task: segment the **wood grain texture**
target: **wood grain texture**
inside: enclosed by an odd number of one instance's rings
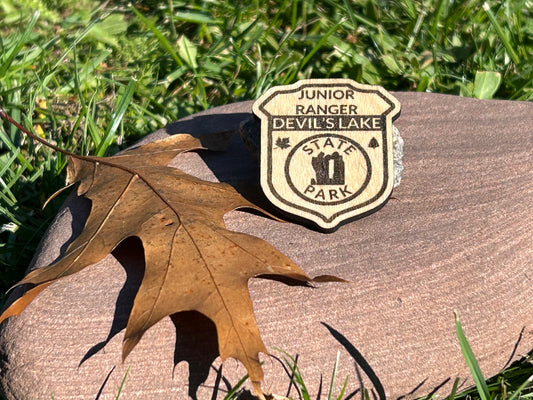
[[[436,390],[446,396],[455,378],[460,376],[462,388],[471,383],[454,331],[454,310],[459,312],[467,337],[486,377],[533,348],[533,305],[530,296],[533,272],[532,161],[533,137],[533,104],[520,102],[486,101],[423,93],[394,93],[402,104],[402,116],[396,123],[405,140],[404,176],[386,206],[369,216],[346,225],[328,235],[297,225],[281,223],[243,212],[231,212],[225,218],[229,228],[262,237],[297,262],[309,275],[334,274],[353,281],[354,285],[327,284],[311,290],[264,280],[249,282],[259,327],[267,348],[277,347],[299,357],[299,365],[312,393],[316,394],[321,375],[328,381],[337,350],[341,350],[340,377],[350,374],[349,391],[357,390],[363,384],[379,398],[415,398]],[[127,367],[131,368],[122,398],[181,399],[192,393],[199,399],[223,398],[227,380],[234,385],[246,371],[230,360],[220,372],[224,379],[217,379],[213,333],[212,324],[201,316],[187,314],[165,319],[149,330],[123,366],[121,362],[121,343],[128,313],[143,272],[143,249],[138,240],[131,239],[103,261],[44,290],[21,315],[2,324],[0,335],[0,380],[7,399],[49,399],[52,392],[57,399],[114,398]],[[204,179],[258,181],[258,169],[242,144],[236,140],[228,153],[214,155],[187,153],[174,160],[173,164]],[[80,230],[80,219],[87,215],[88,204],[71,197],[44,238],[32,268],[48,265],[65,249],[64,243]],[[251,101],[225,106],[192,116],[153,134],[145,142],[176,132],[203,133],[235,127],[251,113]],[[277,361],[266,361],[265,388],[284,395],[289,380]]]
[[[392,122],[400,111],[400,103],[380,86],[362,85],[348,79],[314,79],[300,81],[292,85],[272,87],[254,103],[253,111],[261,120],[261,155],[260,159],[261,187],[271,203],[288,213],[312,221],[322,229],[329,230],[337,228],[340,223],[377,209],[388,199],[392,191],[394,179],[393,154],[393,131]]]

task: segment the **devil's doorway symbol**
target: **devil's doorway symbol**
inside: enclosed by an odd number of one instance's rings
[[[311,185],[344,185],[345,181],[345,164],[342,157],[337,151],[332,154],[326,156],[324,152],[320,152],[317,156],[312,158],[312,166],[315,172],[316,177],[311,179]]]

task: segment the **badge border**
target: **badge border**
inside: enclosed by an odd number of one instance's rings
[[[252,109],[256,115],[260,113],[267,118],[261,118],[261,169],[263,168],[262,147],[267,145],[267,171],[265,179],[270,193],[263,189],[268,199],[272,195],[279,202],[294,210],[298,210],[317,217],[326,224],[322,224],[315,220],[279,207],[284,211],[313,222],[323,229],[333,230],[350,220],[372,212],[383,205],[392,192],[393,186],[388,172],[393,170],[392,143],[388,144],[388,129],[392,140],[392,122],[400,116],[401,106],[397,99],[390,95],[381,86],[360,84],[350,79],[308,79],[299,81],[292,85],[271,87],[262,97],[268,95],[261,103],[255,102]],[[343,86],[360,93],[375,93],[391,107],[383,113],[379,114],[382,119],[384,128],[381,129],[384,144],[383,148],[384,164],[388,166],[384,170],[384,182],[376,195],[363,203],[340,211],[328,218],[315,210],[292,203],[286,200],[275,190],[272,182],[273,116],[264,108],[273,98],[280,94],[294,93],[309,87],[331,88]],[[374,207],[359,213],[349,216],[335,224],[331,223],[344,214],[349,213],[365,207],[375,202],[385,194],[385,199]],[[397,110],[397,111],[390,119],[390,127],[387,123],[388,115]],[[261,186],[263,186],[263,173],[261,173]],[[262,129],[266,122],[267,129]],[[276,201],[271,201],[276,205]],[[265,134],[267,139],[265,143]]]

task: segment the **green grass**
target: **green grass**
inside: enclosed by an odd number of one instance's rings
[[[485,98],[533,101],[533,24],[531,0],[484,1],[374,0],[289,0],[272,2],[256,1],[148,1],[131,4],[126,1],[98,2],[94,0],[79,0],[73,3],[65,0],[0,0],[0,104],[16,120],[62,148],[82,154],[108,155],[120,150],[146,134],[180,117],[214,106],[256,98],[272,85],[292,83],[300,79],[347,77],[363,83],[379,84],[390,90],[427,91]],[[41,206],[49,196],[62,186],[66,158],[32,143],[12,126],[4,122],[0,128],[0,292],[4,291],[21,278],[39,241],[64,198],[59,196],[43,210]],[[524,382],[513,378],[528,368],[520,367],[490,386],[501,385],[509,394]]]

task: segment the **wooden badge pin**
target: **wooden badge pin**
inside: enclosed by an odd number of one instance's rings
[[[394,176],[393,161],[393,121],[400,113],[400,102],[381,87],[360,84],[348,79],[304,80],[292,85],[273,87],[260,97],[253,105],[254,113],[261,119],[260,164],[262,189],[272,203],[286,212],[312,221],[325,230],[335,229],[340,223],[376,209],[386,201],[392,192]]]

